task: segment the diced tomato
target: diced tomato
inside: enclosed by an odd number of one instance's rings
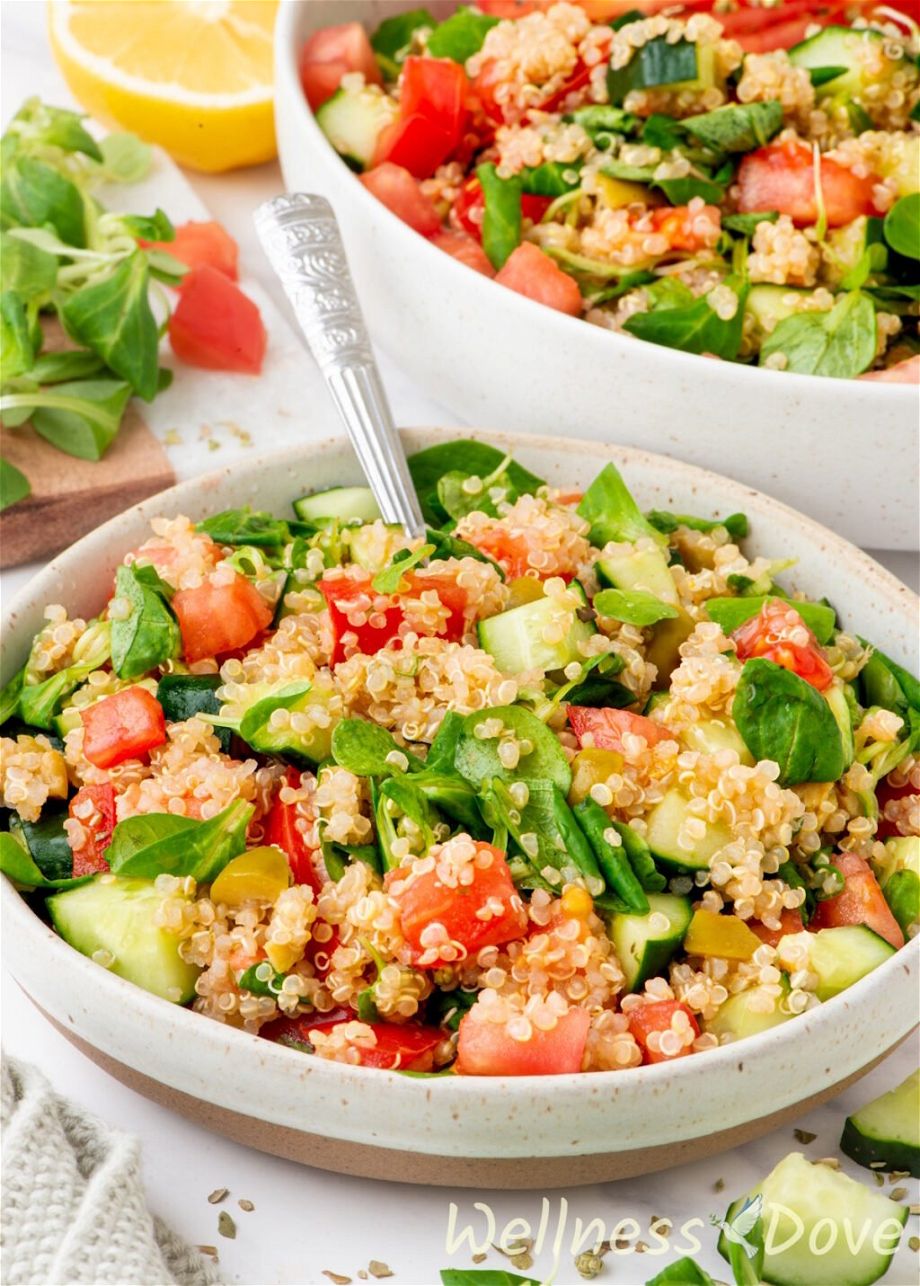
[[[260,374],[267,343],[266,331],[258,308],[226,275],[208,264],[190,270],[184,279],[178,303],[169,320],[169,336],[172,349],[183,362],[201,368],[255,374]]]
[[[769,928],[759,920],[748,920],[746,925],[764,942],[775,947],[782,937],[803,931],[803,922],[801,912],[797,909],[784,908],[780,914],[780,927],[776,929]]]
[[[422,191],[418,182],[406,168],[388,161],[359,176],[361,183],[385,206],[395,215],[426,238],[440,231],[441,221],[433,202]]]
[[[667,237],[671,249],[692,253],[714,247],[720,237],[721,213],[717,206],[705,205],[700,209],[691,211],[688,206],[663,207],[652,209],[649,214],[654,230]]]
[[[737,178],[740,190],[739,208],[742,212],[775,211],[786,214],[799,226],[814,225],[819,217],[812,151],[807,144],[793,139],[770,144],[746,155],[741,162]],[[828,227],[838,227],[849,223],[861,215],[876,214],[872,190],[878,181],[875,175],[860,176],[826,156],[822,156],[820,162],[820,181]]]
[[[295,884],[309,884],[317,894],[321,891],[323,882],[318,872],[315,861],[315,852],[308,844],[304,834],[298,826],[298,815],[296,805],[282,802],[279,788],[266,817],[264,843],[277,845],[286,854]],[[288,767],[281,784],[296,790],[301,786],[301,774],[296,768]]]
[[[897,821],[889,820],[887,813],[887,804],[909,797],[913,797],[920,807],[920,797],[915,786],[909,781],[901,786],[896,786],[890,783],[891,779],[887,778],[880,782],[875,792],[879,810],[879,821],[875,837],[882,840],[906,834],[911,834],[910,830],[902,831]]]
[[[402,166],[419,179],[430,177],[460,144],[469,114],[467,103],[469,83],[463,66],[451,59],[409,56],[404,61],[401,79],[400,114],[396,121],[384,128],[377,141],[373,159],[374,168],[388,161]]]
[[[79,821],[83,834],[83,842],[73,850],[73,877],[77,877],[106,871],[110,868],[104,854],[110,842],[116,822],[116,808],[114,787],[109,783],[84,786],[69,801],[68,816]]]
[[[235,282],[238,278],[238,244],[221,224],[215,221],[191,221],[176,227],[174,240],[166,242],[139,242],[144,248],[161,250],[179,260],[190,268],[195,268],[208,265]]]
[[[663,1033],[671,1027],[673,1017],[677,1011],[685,1012],[695,1036],[699,1036],[699,1027],[696,1019],[691,1010],[683,1003],[671,1000],[651,1002],[637,1006],[629,1011],[628,1018],[630,1031],[642,1049],[644,1063],[656,1063],[673,1060],[692,1052],[692,1046],[684,1046],[678,1054],[667,1054],[658,1049],[650,1048],[649,1037],[654,1033]]]
[[[580,316],[582,311],[582,297],[576,282],[558,267],[550,257],[530,242],[523,242],[514,250],[496,276],[495,281],[531,299],[572,316]]]
[[[326,600],[335,637],[332,663],[337,664],[345,658],[344,635],[356,635],[356,650],[366,655],[372,655],[388,644],[397,640],[405,617],[398,595],[382,596],[374,590],[369,576],[360,578],[333,576],[323,578],[318,585]],[[415,597],[434,589],[448,614],[435,633],[449,641],[459,641],[465,630],[468,601],[466,593],[449,574],[432,572],[425,569],[407,573],[405,594]],[[363,624],[353,625],[347,617],[363,613],[368,618]]]
[[[867,372],[857,377],[861,380],[898,384],[920,384],[920,353],[897,363],[887,369]]]
[[[443,229],[431,238],[431,243],[438,248],[465,265],[491,278],[495,275],[495,271],[478,241],[465,232],[460,232],[449,229]]]
[[[80,714],[84,729],[83,750],[86,758],[98,768],[107,769],[125,760],[142,756],[166,740],[164,713],[158,701],[147,689],[139,686],[133,686],[117,692],[83,709]]]
[[[300,78],[309,104],[314,111],[338,89],[343,76],[352,72],[361,72],[367,84],[382,84],[382,78],[368,36],[360,23],[351,22],[323,28],[313,33],[302,47],[299,63]]]
[[[865,925],[896,948],[903,946],[905,941],[904,935],[887,902],[876,878],[866,861],[853,854],[845,853],[836,855],[831,859],[845,877],[844,890],[835,897],[818,902],[808,927],[811,931],[847,925]]]
[[[267,628],[273,618],[273,610],[251,582],[241,575],[235,574],[233,582],[215,585],[208,579],[198,587],[177,591],[171,604],[178,620],[182,637],[184,660],[191,662],[221,655],[247,645],[262,630]]]
[[[673,738],[673,734],[664,726],[642,715],[625,710],[605,707],[583,707],[568,705],[567,711],[569,723],[578,738],[582,748],[588,748],[623,751],[622,737],[627,733],[642,736],[650,747],[661,741]]]
[[[558,1020],[556,1026],[547,1032],[533,1027],[531,1036],[525,1041],[516,1040],[508,1034],[504,1025],[477,1019],[475,1005],[460,1023],[456,1071],[460,1074],[478,1076],[513,1076],[575,1073],[581,1071],[590,1018],[586,1009],[572,1008]]]
[[[504,854],[483,841],[476,841],[477,857],[473,865],[473,877],[471,883],[452,886],[442,883],[436,869],[410,878],[405,868],[392,872],[388,882],[390,892],[398,905],[402,930],[406,940],[417,956],[422,956],[427,944],[423,943],[424,930],[433,923],[442,924],[451,943],[457,944],[472,955],[482,947],[501,944],[522,937],[527,927],[527,915],[520,897],[514,886]],[[480,866],[478,862],[491,856],[490,865]],[[491,912],[486,919],[480,914],[487,906]]]
[[[826,689],[833,680],[833,673],[822,654],[816,639],[792,604],[777,598],[767,600],[757,615],[751,618],[732,633],[739,659],[743,661],[755,657],[763,657],[793,672],[820,691]]]
[[[376,1038],[376,1044],[368,1047],[352,1046],[360,1050],[360,1066],[425,1072],[434,1069],[434,1051],[446,1038],[440,1029],[413,1023],[403,1024],[376,1022],[368,1024]],[[353,1014],[330,1021],[326,1017],[311,1021],[308,1016],[275,1021],[263,1027],[260,1034],[280,1043],[310,1043],[310,1033],[314,1031],[328,1034],[344,1023],[356,1021]]]

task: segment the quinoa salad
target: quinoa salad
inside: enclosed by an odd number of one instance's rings
[[[315,31],[300,51],[303,90],[327,139],[375,197],[434,246],[505,287],[591,324],[689,353],[798,374],[920,383],[920,66],[920,29],[903,4],[745,0],[634,5],[615,0],[552,3],[482,0],[435,17],[423,7],[389,16],[373,32],[352,21]]]
[[[834,605],[783,588],[790,560],[745,555],[746,516],[642,512],[611,462],[584,493],[552,487],[491,445],[460,439],[421,450],[408,461],[427,525],[423,538],[384,523],[367,488],[341,487],[296,499],[290,518],[239,508],[194,523],[183,516],[154,518],[150,538],[124,557],[99,617],[85,621],[52,604],[23,668],[2,690],[0,866],[71,947],[163,999],[322,1059],[420,1074],[507,1075],[611,1071],[698,1054],[787,1021],[840,993],[892,956],[918,928],[920,902],[920,682],[863,638],[841,628]]]

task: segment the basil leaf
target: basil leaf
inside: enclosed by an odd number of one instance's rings
[[[703,605],[711,619],[719,624],[725,634],[730,635],[748,620],[757,615],[768,601],[775,601],[778,595],[757,595],[748,597],[719,597],[706,600]],[[824,646],[830,642],[836,628],[836,611],[825,603],[794,600],[788,600],[788,606],[796,610],[806,625],[815,635],[818,642]]]
[[[0,871],[16,883],[28,888],[49,889],[66,889],[85,883],[94,876],[50,879],[46,878],[25,846],[11,832],[1,832],[0,837]]]
[[[706,296],[697,299],[691,304],[668,308],[661,308],[645,313],[636,313],[625,321],[624,326],[630,333],[650,342],[696,354],[709,353],[727,360],[735,360],[740,349],[743,325],[744,305],[749,286],[729,277],[724,284],[734,287],[738,302],[734,316],[728,319],[721,318],[710,305]]]
[[[386,757],[395,752],[405,755],[410,767],[421,768],[423,763],[411,752],[406,750],[397,743],[391,734],[377,724],[359,718],[345,718],[338,722],[332,734],[331,752],[336,764],[361,777],[379,776],[388,777],[399,771]]]
[[[31,487],[27,478],[18,468],[4,458],[0,457],[0,513],[31,494]]]
[[[113,670],[122,679],[135,678],[179,655],[182,642],[178,624],[166,601],[171,592],[152,567],[134,565],[118,566],[115,579],[115,596],[131,604],[131,614],[125,619],[113,619],[111,623],[111,646]]]
[[[752,236],[758,225],[763,222],[775,223],[779,217],[778,211],[756,211],[743,214],[724,215],[721,222],[721,227],[725,230],[739,233],[745,236]]]
[[[684,118],[681,123],[686,130],[706,146],[719,153],[746,152],[765,145],[781,128],[783,121],[783,109],[780,101],[769,100],[744,104],[730,104],[702,114]]]
[[[492,445],[469,439],[459,439],[436,445],[415,453],[408,458],[409,470],[426,522],[439,526],[447,516],[437,503],[437,483],[442,476],[451,471],[459,471],[469,476],[487,477],[502,465],[517,495],[532,494],[545,483]]]
[[[462,64],[481,49],[489,30],[499,22],[498,18],[461,6],[447,19],[434,28],[427,40],[427,52],[434,57],[448,58]]]
[[[128,184],[139,182],[147,176],[152,163],[152,148],[132,133],[124,132],[112,132],[101,140],[100,147],[102,155],[102,171],[105,178],[113,182]]]
[[[839,728],[828,702],[814,687],[790,671],[764,658],[754,658],[744,663],[731,713],[739,732],[756,761],[769,760],[779,763],[779,782],[783,787],[812,782],[837,780],[848,766]]]
[[[668,511],[651,510],[646,515],[648,521],[659,531],[665,534],[672,534],[680,525],[701,532],[710,532],[720,527],[724,527],[735,541],[747,537],[749,530],[747,516],[743,513],[730,514],[724,518],[704,519],[692,515],[674,514]]]
[[[913,193],[899,199],[886,214],[884,221],[884,236],[889,246],[901,255],[915,260],[920,258],[920,193]]]
[[[370,37],[370,42],[382,70],[388,80],[395,79],[409,50],[414,32],[424,28],[435,28],[436,20],[427,9],[419,8],[398,14],[383,20]]]
[[[79,188],[55,169],[41,161],[27,156],[18,155],[5,165],[0,188],[3,227],[42,228],[49,224],[66,244],[80,248],[86,245],[84,202]]]
[[[214,541],[222,545],[248,545],[271,548],[282,546],[292,540],[288,522],[263,511],[253,511],[248,505],[242,508],[223,511],[198,523],[195,529],[211,536]]]
[[[127,818],[116,825],[106,854],[111,870],[120,875],[153,878],[162,873],[192,877],[199,883],[210,883],[231,859],[246,850],[246,828],[254,812],[253,805],[237,799],[213,818],[202,821],[170,814],[144,814]]]
[[[853,378],[865,371],[875,359],[877,326],[875,309],[870,299],[859,291],[852,291],[840,297],[829,311],[801,313],[782,319],[763,343],[760,354],[760,365],[764,365],[769,356],[782,353],[786,359],[784,370],[826,377]]]
[[[520,244],[522,219],[521,211],[522,183],[520,175],[506,179],[500,178],[494,164],[487,163],[477,167],[476,173],[482,187],[484,198],[484,209],[482,229],[482,243],[485,253],[496,270],[501,268],[515,248]]]
[[[621,104],[632,90],[696,80],[698,76],[698,52],[696,44],[682,39],[671,43],[663,35],[649,41],[636,50],[624,68],[608,68],[607,77],[608,96],[612,104]]]
[[[397,551],[390,564],[375,575],[372,580],[372,587],[377,593],[389,595],[401,592],[408,588],[408,582],[404,580],[405,572],[426,560],[436,550],[433,544],[424,544],[414,551],[404,549]]]
[[[25,301],[37,300],[44,303],[57,284],[58,262],[55,256],[26,240],[9,232],[5,232],[0,235],[0,276],[4,291],[13,291]]]
[[[53,391],[41,390],[26,393],[4,394],[0,399],[0,413],[12,408],[21,408],[30,413],[33,426],[37,432],[59,449],[79,458],[94,460],[100,459],[117,434],[123,413],[131,394],[131,388],[127,383],[104,379],[94,379],[60,383]]]
[[[159,330],[148,300],[149,273],[146,258],[140,250],[120,262],[109,276],[82,287],[67,299],[61,309],[61,318],[71,337],[98,353],[112,370],[131,385],[144,400],[150,401],[157,391]]]
[[[651,626],[663,619],[676,618],[679,614],[676,608],[663,602],[651,593],[640,590],[629,591],[613,588],[599,591],[593,601],[593,606],[600,615],[641,627]]]
[[[665,543],[661,535],[642,514],[620,473],[612,462],[608,462],[586,491],[577,508],[577,513],[591,524],[590,539],[593,545],[602,547],[610,541],[632,542],[647,536],[661,544]]]

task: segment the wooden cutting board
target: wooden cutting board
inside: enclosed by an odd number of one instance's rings
[[[173,384],[150,404],[134,400],[128,407],[119,435],[100,462],[81,461],[52,448],[28,426],[0,430],[0,453],[28,477],[33,494],[0,514],[0,567],[11,567],[53,555],[118,512],[176,482],[268,448],[278,449],[337,431],[336,415],[318,370],[295,330],[252,276],[255,264],[241,260],[241,286],[259,307],[268,333],[268,348],[261,376],[199,370],[176,362],[166,342],[161,349],[161,362],[174,370]],[[161,206],[175,223],[211,217],[179,169],[162,153],[156,153],[152,172],[142,184],[107,189],[99,195],[107,206],[145,213]]]

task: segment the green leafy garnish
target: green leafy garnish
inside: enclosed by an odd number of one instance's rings
[[[178,655],[181,647],[181,637],[177,621],[168,604],[173,591],[160,577],[153,566],[133,564],[119,567],[116,572],[115,587],[116,597],[130,604],[130,616],[111,620],[111,651],[113,670],[122,679],[137,678]]]
[[[681,122],[682,127],[707,147],[718,153],[746,152],[762,146],[779,131],[783,122],[783,108],[779,101],[770,100],[745,104],[730,104],[705,113],[685,118]]]
[[[238,799],[213,818],[203,821],[176,815],[152,813],[129,817],[116,825],[106,854],[111,870],[120,875],[153,878],[162,873],[192,877],[199,883],[210,883],[231,859],[246,849],[246,830],[254,810],[252,805]]]
[[[484,199],[484,209],[482,229],[482,243],[485,253],[496,270],[500,269],[521,240],[521,202],[523,187],[521,178],[517,175],[507,178],[500,177],[493,163],[478,165],[476,173],[482,187]]]
[[[448,472],[459,472],[467,476],[486,477],[504,464],[504,470],[511,482],[516,496],[533,493],[544,484],[542,479],[538,478],[495,447],[470,439],[459,439],[429,447],[408,457],[409,471],[426,521],[435,527],[441,526],[449,517],[437,501],[438,481]]]
[[[25,409],[36,432],[60,450],[80,458],[91,460],[100,459],[117,434],[132,390],[128,383],[111,379],[88,379],[56,384],[52,390],[38,390],[33,393],[4,393],[0,398],[0,413],[17,408]]]
[[[710,618],[718,623],[726,635],[730,635],[746,621],[757,615],[768,601],[775,599],[778,595],[751,595],[736,597],[716,597],[705,601],[705,607]],[[825,646],[830,642],[836,627],[836,613],[832,607],[824,603],[790,599],[787,605],[798,612],[805,624],[815,635],[818,642]]]
[[[886,214],[884,221],[884,235],[888,245],[898,253],[910,259],[920,259],[920,193],[912,193],[899,199]]]
[[[868,296],[859,291],[850,291],[840,297],[829,311],[799,313],[781,320],[761,346],[760,366],[775,353],[786,357],[784,370],[798,373],[841,378],[854,378],[869,368],[875,358],[877,328],[875,308]]]
[[[704,519],[693,515],[675,514],[668,511],[652,510],[646,516],[649,522],[659,531],[665,534],[672,534],[680,525],[699,532],[709,532],[723,526],[735,542],[748,535],[749,527],[747,517],[744,513],[733,513],[724,518]]]
[[[731,713],[739,732],[755,760],[770,760],[779,764],[781,785],[790,786],[806,782],[836,781],[847,768],[847,760],[839,726],[827,701],[815,688],[797,675],[767,659],[758,657],[744,663]]]
[[[451,59],[462,64],[480,50],[489,30],[498,23],[499,18],[477,12],[466,6],[461,6],[447,19],[434,28],[428,39],[427,52],[434,57]]]
[[[0,513],[28,496],[31,492],[31,487],[27,478],[18,468],[4,458],[0,456]]]
[[[47,879],[24,844],[10,832],[0,832],[0,871],[16,883],[26,888],[51,889],[67,889],[86,882],[91,876]]]
[[[395,80],[408,53],[414,33],[426,28],[430,29],[436,26],[436,20],[427,9],[419,8],[397,14],[383,20],[370,37],[370,42],[386,80]]]
[[[740,349],[743,327],[744,303],[749,286],[734,278],[728,278],[724,284],[734,292],[738,303],[731,317],[723,319],[710,304],[708,295],[675,304],[673,295],[661,299],[651,311],[634,314],[625,321],[624,326],[631,334],[657,344],[697,354],[709,353],[727,360],[734,360]]]
[[[755,211],[743,214],[738,213],[722,216],[721,225],[724,230],[738,233],[744,236],[752,236],[758,225],[763,222],[775,223],[780,215],[775,211]]]
[[[148,300],[149,275],[146,257],[141,251],[136,251],[120,264],[111,275],[98,282],[89,283],[67,299],[61,309],[61,318],[71,337],[95,352],[145,400],[151,400],[157,391],[157,358],[159,331]]]
[[[612,588],[599,591],[593,601],[594,608],[600,615],[641,627],[650,626],[661,620],[668,618],[676,618],[679,614],[676,608],[663,602],[652,594],[641,590],[628,591]]]
[[[404,592],[408,588],[409,582],[405,580],[405,572],[427,560],[435,550],[434,544],[424,544],[414,551],[403,549],[396,552],[390,564],[374,576],[371,587],[378,593],[388,595]]]

